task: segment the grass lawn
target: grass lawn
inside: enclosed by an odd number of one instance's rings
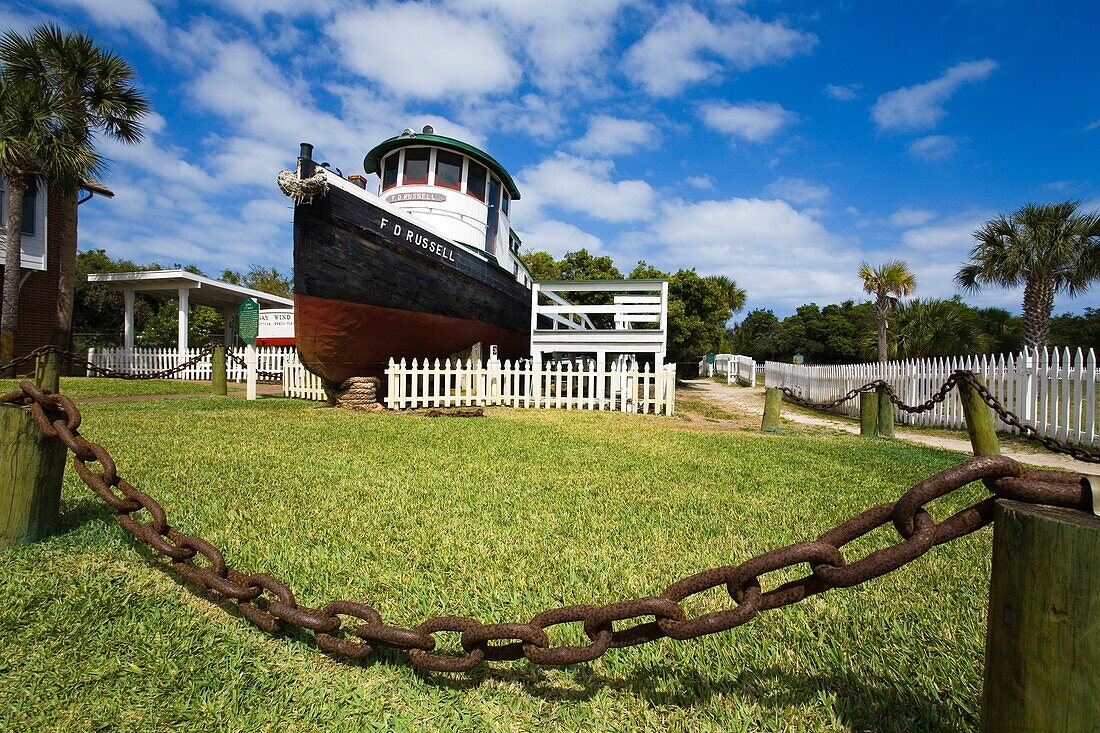
[[[84,434],[111,449],[124,476],[162,501],[174,525],[214,541],[239,570],[271,573],[291,584],[302,603],[317,606],[338,598],[370,601],[391,623],[414,624],[432,614],[472,615],[484,621],[526,620],[544,608],[659,593],[670,580],[815,535],[874,503],[890,500],[914,482],[961,459],[959,455],[884,441],[688,431],[674,419],[600,413],[493,410],[483,419],[439,419],[333,411],[300,401],[209,398],[84,405]],[[299,637],[271,637],[182,585],[122,530],[99,499],[66,473],[62,534],[37,545],[0,552],[0,730],[180,730],[953,731],[974,729],[979,709],[991,531],[987,529],[932,551],[908,567],[857,589],[831,591],[790,608],[763,614],[737,630],[688,642],[663,641],[610,653],[592,664],[544,670],[520,661],[461,675],[416,672],[398,652],[356,664],[334,660]],[[717,589],[687,602],[691,615],[732,606]],[[985,493],[975,486],[932,507],[937,520]],[[895,539],[887,527],[855,544],[849,558]],[[552,638],[565,642],[580,633],[572,626],[551,629]]]
[[[161,380],[128,380],[113,378],[91,377],[61,377],[60,390],[71,397],[76,398],[170,394],[210,394],[210,382],[167,379]],[[6,393],[18,388],[21,379],[0,379],[0,393]]]

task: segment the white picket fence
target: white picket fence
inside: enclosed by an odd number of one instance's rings
[[[404,359],[396,363],[391,359],[387,371],[387,407],[401,409],[427,407],[455,407],[500,405],[519,408],[542,408],[600,410],[673,415],[675,407],[675,364],[668,364],[652,372],[648,363],[640,370],[634,362],[616,362],[607,369],[598,369],[593,360],[547,362],[537,369],[530,360],[453,363],[441,360],[406,363]]]
[[[755,386],[756,364],[752,357],[740,355],[730,355],[727,368],[727,384],[737,383],[747,386]]]
[[[203,349],[188,349],[184,355],[174,348],[155,349],[151,348],[93,348],[88,349],[87,360],[96,366],[123,372],[147,374],[172,368],[199,355]],[[296,353],[294,347],[257,347],[257,372],[282,374],[285,360]],[[212,378],[211,356],[207,353],[201,360],[168,378],[186,380],[207,381]],[[227,378],[231,381],[246,381],[246,370],[243,364],[245,359],[245,347],[227,349]]]
[[[283,397],[299,398],[317,401],[326,401],[327,397],[320,377],[307,370],[298,360],[296,354],[287,357],[284,361],[282,372]]]
[[[808,400],[820,402],[834,399],[875,379],[884,379],[908,405],[926,401],[958,369],[970,370],[979,376],[997,400],[1044,436],[1085,445],[1096,445],[1100,440],[1096,400],[1098,373],[1095,352],[1066,349],[1026,350],[1020,354],[942,358],[847,365],[810,366],[771,362],[765,364],[765,386],[770,387],[787,387]],[[957,389],[942,403],[925,413],[911,414],[895,411],[899,423],[961,429],[965,424]],[[858,400],[851,400],[834,411],[854,417],[858,417]],[[994,416],[997,429],[1010,430],[1008,426]]]

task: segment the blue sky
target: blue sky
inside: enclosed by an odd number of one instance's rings
[[[118,197],[81,207],[81,244],[142,262],[195,263],[211,274],[255,264],[291,268],[291,209],[274,184],[278,170],[292,166],[301,140],[345,173],[362,172],[362,157],[377,141],[430,122],[438,132],[483,146],[513,174],[523,195],[513,208],[513,224],[528,247],[560,254],[580,247],[611,256],[625,272],[640,258],[667,270],[694,266],[701,274],[728,274],[748,291],[748,307],[770,307],[782,316],[803,303],[863,298],[855,272],[860,262],[903,258],[917,274],[919,297],[948,297],[956,292],[951,280],[982,221],[1031,201],[1081,200],[1089,210],[1100,209],[1100,62],[1094,49],[1100,4],[1091,1],[1030,3],[989,0],[946,2],[656,2],[621,0],[450,0],[405,3],[326,0],[218,0],[208,3],[150,0],[0,1],[0,26],[23,29],[47,20],[85,31],[132,61],[156,111],[145,143],[129,148],[103,143],[112,164],[105,180]],[[967,301],[1019,310],[1020,293],[991,289]],[[1056,312],[1100,306],[1093,291],[1075,299],[1059,296]]]

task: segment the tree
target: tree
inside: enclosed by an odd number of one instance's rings
[[[276,267],[264,267],[254,264],[249,266],[249,272],[245,275],[229,269],[224,270],[220,279],[226,282],[271,294],[286,297],[291,297],[293,293],[292,277],[283,275]]]
[[[984,285],[1024,288],[1023,299],[1024,341],[1027,345],[1038,348],[1048,345],[1050,321],[1056,293],[1063,292],[1073,295],[1085,292],[1100,275],[1100,214],[1094,212],[1089,214],[1077,213],[1079,202],[1070,201],[1056,204],[1027,204],[1009,217],[1002,215],[988,222],[973,235],[978,240],[969,253],[969,261],[956,274],[956,282],[968,291],[977,291]]]
[[[0,105],[0,116],[34,119],[36,123],[4,131],[0,154],[0,173],[8,178],[11,209],[19,212],[28,174],[36,174],[63,197],[62,218],[55,229],[63,235],[54,239],[60,251],[58,307],[53,338],[55,346],[69,346],[76,281],[76,197],[82,183],[102,170],[102,159],[94,149],[97,134],[129,144],[138,143],[144,135],[140,120],[150,109],[145,97],[131,84],[135,72],[121,57],[100,47],[92,38],[80,32],[64,32],[58,26],[46,25],[35,28],[27,37],[10,30],[0,37],[0,76],[3,84],[19,91],[15,97]],[[0,329],[0,363],[14,352],[14,333],[18,318],[19,232],[9,228],[8,254],[5,261],[4,315]]]
[[[521,254],[521,259],[535,281],[546,281],[561,280],[561,271],[552,255],[544,251],[529,251]]]
[[[864,291],[874,296],[874,303],[876,311],[878,360],[884,363],[888,358],[888,345],[887,341],[888,317],[891,310],[897,306],[898,298],[910,295],[916,288],[916,279],[902,260],[892,260],[884,263],[877,268],[872,268],[867,262],[863,262],[858,270],[858,274],[862,281]]]
[[[705,277],[712,285],[718,289],[729,310],[734,314],[740,312],[744,307],[746,296],[746,291],[738,286],[736,282],[730,278],[724,275],[712,275]]]
[[[958,297],[950,300],[915,298],[897,307],[894,314],[895,329],[894,338],[895,354],[897,358],[920,358],[959,355],[984,352],[988,343],[987,338],[981,331],[975,310],[963,303]]]

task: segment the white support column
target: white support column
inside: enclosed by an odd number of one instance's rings
[[[178,288],[178,351],[181,361],[186,360],[188,347],[189,303],[189,288]]]
[[[135,339],[135,292],[132,290],[123,290],[124,304],[124,347],[128,350],[133,350]]]

